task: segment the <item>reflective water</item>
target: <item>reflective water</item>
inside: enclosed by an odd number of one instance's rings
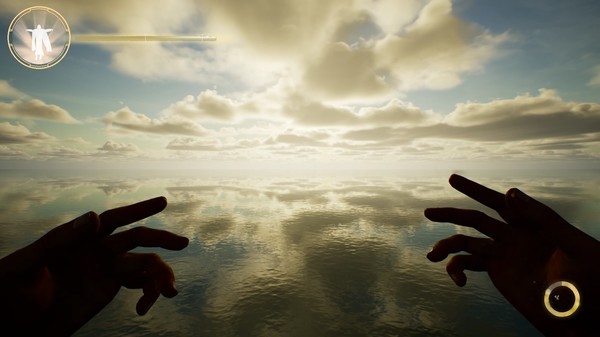
[[[169,205],[164,212],[146,221],[144,225],[184,234],[191,239],[190,246],[182,252],[159,252],[175,271],[180,294],[172,300],[161,298],[145,317],[135,315],[135,303],[140,293],[125,288],[105,310],[78,332],[76,336],[536,336],[540,335],[498,293],[484,273],[471,273],[466,288],[456,288],[446,274],[444,265],[430,263],[424,256],[434,242],[457,232],[475,234],[470,230],[449,225],[429,223],[422,215],[424,207],[447,206],[485,209],[449,187],[446,180],[449,172],[426,174],[396,173],[333,173],[312,177],[302,174],[262,173],[162,173],[119,172],[100,173],[44,172],[3,172],[0,181],[0,256],[30,242],[51,228],[90,210],[103,210],[160,195],[168,197]],[[600,233],[595,222],[599,217],[599,179],[596,172],[555,173],[514,176],[514,172],[502,173],[478,172],[469,176],[503,192],[514,185],[548,203],[571,222],[598,237]]]

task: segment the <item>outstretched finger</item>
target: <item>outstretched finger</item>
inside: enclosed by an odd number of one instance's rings
[[[171,250],[180,250],[185,248],[190,241],[185,237],[177,235],[168,231],[149,228],[140,226],[115,234],[111,235],[103,240],[103,245],[112,252],[116,254],[124,253],[137,247],[158,247]]]
[[[507,228],[507,224],[491,217],[480,211],[463,209],[449,208],[429,208],[425,210],[424,214],[429,220],[437,222],[447,222],[463,226],[471,227],[488,236],[495,239],[502,239],[506,234]]]
[[[486,260],[480,256],[470,255],[456,255],[451,258],[446,267],[447,272],[457,286],[462,287],[466,284],[467,278],[463,270],[479,271],[483,271],[487,270]]]
[[[484,257],[488,257],[494,254],[494,241],[488,238],[476,238],[460,234],[456,234],[448,238],[438,241],[427,255],[428,259],[433,262],[438,262],[444,260],[449,254],[461,252],[465,252]]]
[[[600,242],[569,223],[553,210],[544,204],[530,197],[516,188],[512,188],[506,194],[506,203],[515,213],[524,217],[529,225],[540,230],[542,235],[546,236],[548,240],[569,255],[574,256],[585,256],[587,259],[600,256]]]
[[[166,207],[167,201],[165,197],[161,196],[130,205],[108,210],[100,214],[100,228],[99,232],[100,236],[106,236],[111,234],[116,228],[133,223],[160,212]]]
[[[514,217],[505,205],[505,199],[503,194],[454,173],[449,179],[449,183],[457,190],[484,205],[495,210],[506,222],[511,223],[516,222]]]

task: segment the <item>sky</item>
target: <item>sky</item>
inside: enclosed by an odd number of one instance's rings
[[[0,43],[0,168],[54,169],[58,168],[205,169],[321,169],[526,168],[600,168],[600,20],[600,2],[593,0],[474,1],[470,0],[276,0],[78,1],[74,0],[30,1],[0,0],[0,26],[5,32],[17,14],[31,6],[48,6],[62,15],[70,27],[72,42],[63,60],[48,69],[29,69],[15,60],[6,43]],[[215,42],[77,42],[77,37],[91,34],[192,36],[206,34],[218,37]]]

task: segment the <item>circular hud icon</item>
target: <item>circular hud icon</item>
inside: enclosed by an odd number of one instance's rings
[[[580,305],[581,298],[578,290],[572,283],[565,281],[559,281],[554,283],[546,289],[544,297],[544,304],[549,313],[556,317],[561,318],[569,317],[577,311]]]
[[[65,19],[56,11],[50,8],[42,6],[34,6],[26,9],[20,12],[12,21],[9,27],[7,37],[9,49],[16,60],[25,66],[34,69],[45,69],[53,66],[62,60],[69,48],[71,39],[70,29]]]

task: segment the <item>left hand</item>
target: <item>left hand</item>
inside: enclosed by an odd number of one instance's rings
[[[6,331],[10,335],[46,335],[59,336],[72,334],[105,307],[116,295],[121,287],[144,289],[136,307],[138,314],[145,314],[161,294],[166,297],[173,297],[177,294],[173,270],[156,254],[128,252],[137,247],[159,247],[171,250],[181,250],[187,246],[188,239],[163,230],[139,227],[112,234],[115,229],[158,213],[166,207],[166,198],[160,197],[127,206],[108,210],[99,215],[91,212],[55,228],[33,243],[7,256],[0,260],[0,332]]]

